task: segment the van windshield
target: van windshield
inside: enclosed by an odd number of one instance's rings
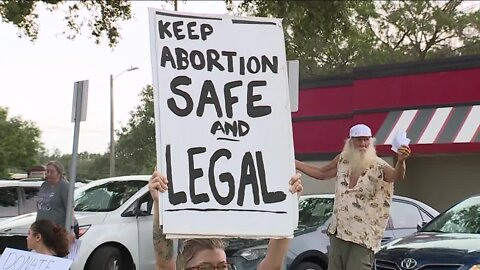
[[[113,181],[98,185],[86,186],[76,190],[74,199],[75,205],[75,211],[102,212],[106,212],[115,210],[128,200],[133,195],[149,182],[145,181],[131,180],[133,181]]]
[[[424,227],[421,231],[426,232],[458,233],[476,234],[480,234],[480,196],[476,196],[467,199],[459,203],[438,216],[438,217]]]

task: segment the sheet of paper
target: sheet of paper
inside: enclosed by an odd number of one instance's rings
[[[399,129],[396,133],[395,137],[393,138],[391,150],[397,153],[398,153],[398,149],[403,145],[409,145],[410,141],[409,137],[408,139],[407,136],[406,131],[400,130]]]
[[[44,270],[48,269],[63,270],[68,270],[72,263],[72,260],[57,257],[48,255],[40,254],[40,253],[14,249],[10,248],[6,248],[0,258],[0,270],[27,269]]]

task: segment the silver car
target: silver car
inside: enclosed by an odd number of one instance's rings
[[[329,237],[325,234],[333,212],[334,194],[324,194],[322,195],[316,195],[304,196],[300,199],[299,206],[299,221],[298,228],[295,232],[292,240],[283,266],[289,270],[323,270],[327,269],[328,261]],[[429,221],[439,214],[435,209],[423,203],[413,199],[394,195],[393,200],[390,219],[383,237],[382,244],[397,238],[411,234],[417,231],[417,227]],[[265,255],[268,241],[266,240],[253,240],[238,239],[230,241],[227,253],[229,262],[235,264],[237,270],[254,270]]]

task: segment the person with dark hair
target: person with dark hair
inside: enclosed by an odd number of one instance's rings
[[[50,255],[60,257],[64,257],[68,255],[69,251],[69,242],[68,238],[67,233],[64,227],[55,224],[49,220],[38,220],[31,224],[27,238],[27,245],[28,249],[41,254]]]
[[[167,185],[168,181],[166,177],[155,171],[149,181],[149,190],[154,202],[154,208],[153,239],[156,258],[156,270],[235,270],[234,266],[227,263],[225,249],[226,245],[223,240],[214,238],[190,239],[186,239],[181,246],[179,254],[176,259],[173,252],[173,239],[167,239],[163,233],[162,226],[159,225],[159,198],[158,191],[164,192],[168,189]],[[267,250],[267,255],[258,265],[257,270],[279,270],[282,268],[283,260],[288,250],[290,239],[286,238],[281,238],[277,239],[270,239]],[[300,177],[298,173],[290,179],[290,192],[295,193],[301,193],[303,190]]]

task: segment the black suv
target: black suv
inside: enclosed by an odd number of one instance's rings
[[[466,199],[456,204],[438,216],[413,235],[395,240],[384,246],[376,255],[376,270],[415,270],[419,269],[424,270],[480,270],[480,194]]]

